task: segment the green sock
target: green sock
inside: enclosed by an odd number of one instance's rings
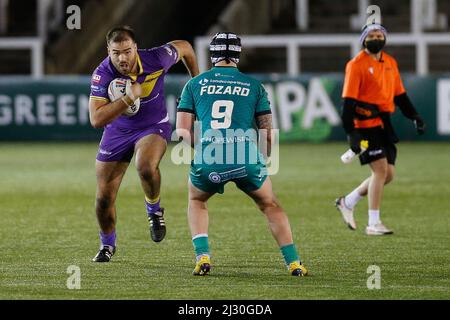
[[[206,234],[198,234],[200,235],[196,235],[192,240],[196,256],[199,256],[205,254],[209,254],[208,235]]]
[[[287,245],[280,247],[280,250],[283,256],[286,263],[286,265],[288,265],[293,262],[298,261],[300,261],[299,255],[297,254],[297,250],[295,244],[290,244],[288,245]]]

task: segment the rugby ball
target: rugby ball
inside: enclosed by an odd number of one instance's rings
[[[131,85],[131,80],[127,79],[123,79],[117,78],[112,81],[109,85],[108,90],[108,95],[111,102],[115,101],[120,98],[126,95],[127,87],[128,89]],[[139,98],[123,112],[124,115],[129,116],[133,116],[139,111],[140,105],[140,100]]]

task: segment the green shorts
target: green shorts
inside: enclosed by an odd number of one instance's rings
[[[259,189],[267,178],[267,171],[266,167],[263,163],[259,162],[255,164],[224,165],[191,164],[190,177],[192,184],[199,189],[208,193],[218,193],[223,194],[225,184],[231,181],[235,183],[239,189],[247,193]]]

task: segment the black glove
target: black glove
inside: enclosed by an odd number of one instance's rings
[[[363,139],[361,135],[357,132],[354,131],[348,135],[348,139],[350,147],[350,148],[355,154],[359,154],[362,151],[360,145],[362,139]]]
[[[418,115],[416,115],[413,121],[418,135],[423,135],[425,133],[426,125],[422,118]]]

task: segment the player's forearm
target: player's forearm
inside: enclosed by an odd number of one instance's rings
[[[191,146],[193,149],[194,145],[194,132],[191,130],[190,130],[183,128],[178,128],[177,126],[176,133],[179,139],[180,137],[182,141],[182,142],[186,144]]]
[[[265,142],[265,143],[266,144],[261,146],[260,151],[263,155],[266,158],[270,157],[271,153],[272,137],[272,116],[269,112],[269,114],[264,114],[256,117],[256,123],[259,130],[259,135],[261,140]]]
[[[192,78],[198,75],[199,73],[199,69],[195,55],[191,56],[187,56],[182,59],[185,66],[189,73]]]
[[[132,104],[132,100],[128,97],[126,95],[123,99],[119,99],[113,102],[97,107],[90,108],[90,119],[91,125],[95,128],[101,128],[110,123],[124,112],[128,108],[128,104]]]
[[[189,133],[190,144],[191,148],[194,148],[195,144],[194,138],[195,138],[194,132],[192,129]]]
[[[198,68],[197,57],[196,59],[195,54],[193,48],[191,52],[190,52],[182,58],[184,65],[192,78],[197,76],[200,72]]]
[[[195,53],[193,48],[189,42],[184,40],[176,40],[171,42],[171,44],[175,46],[177,49],[180,56],[180,58],[183,62],[191,77],[195,77],[199,74],[199,70],[197,61]]]
[[[263,155],[266,159],[267,158],[271,156],[271,152],[272,140],[271,130],[267,130],[266,145],[265,150],[262,150]]]
[[[194,119],[194,115],[191,113],[182,111],[178,111],[180,112],[177,112],[176,127],[176,132],[178,137],[182,139],[182,142],[194,147],[194,134],[193,129]]]

